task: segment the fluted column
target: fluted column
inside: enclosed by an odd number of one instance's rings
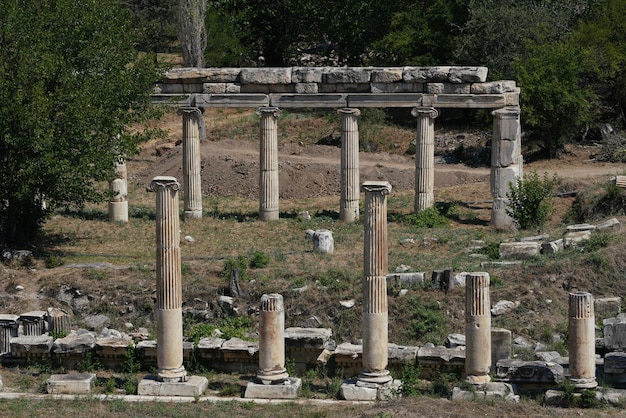
[[[200,139],[199,128],[200,120],[203,116],[199,108],[193,107],[183,107],[178,111],[183,117],[183,139],[182,143],[183,155],[183,178],[184,204],[183,219],[198,219],[202,218],[202,196],[201,173]]]
[[[595,326],[594,303],[592,294],[587,292],[576,292],[569,294],[569,321],[568,326],[569,334],[568,339],[570,364],[569,362],[570,380],[576,389],[586,389],[595,388],[597,385],[595,369]]]
[[[341,156],[341,171],[340,220],[347,222],[353,222],[358,220],[359,216],[359,138],[358,122],[357,119],[360,114],[360,110],[353,108],[344,108],[338,110],[342,117]]]
[[[18,336],[18,330],[19,324],[18,322],[19,316],[10,314],[0,314],[0,355],[10,352],[10,339]]]
[[[125,161],[123,160],[115,164],[115,177],[109,184],[111,195],[109,202],[109,222],[128,222],[127,178],[127,169]]]
[[[417,132],[416,145],[415,168],[415,195],[414,212],[417,213],[422,210],[434,206],[434,119],[438,116],[438,112],[435,108],[429,107],[419,107],[412,110],[412,116],[417,117]]]
[[[289,376],[285,368],[285,345],[284,330],[285,314],[282,294],[264,294],[261,299],[260,319],[259,330],[259,370],[256,378],[264,384],[273,384],[285,381]]]
[[[186,380],[186,372],[183,365],[183,337],[182,304],[181,262],[180,247],[179,213],[178,192],[180,186],[175,177],[160,176],[153,179],[149,186],[149,191],[156,191],[156,263],[157,285],[156,315],[157,323],[157,356],[158,378],[165,382],[180,382]]]
[[[466,305],[465,314],[466,336],[466,352],[465,369],[467,377],[467,381],[474,384],[480,384],[487,383],[491,380],[489,374],[491,363],[491,320],[489,286],[490,281],[489,274],[485,272],[469,273],[466,278]]]
[[[388,313],[386,276],[388,268],[387,249],[387,202],[386,197],[393,189],[387,181],[369,181],[362,184],[361,190],[365,192],[364,249],[363,317],[363,354],[362,359],[364,369],[359,377],[359,383],[370,383],[383,384],[391,381],[392,377],[386,369],[388,364]]]
[[[259,207],[259,220],[268,221],[279,219],[279,187],[278,154],[277,119],[280,113],[279,109],[275,107],[263,107],[258,109],[258,113],[261,117],[260,136],[260,163],[259,196],[260,200]]]
[[[493,135],[491,155],[491,192],[494,201],[491,214],[491,224],[498,229],[514,229],[514,220],[506,213],[509,203],[510,184],[516,185],[517,181],[523,174],[523,158],[521,152],[521,132],[520,107],[508,107],[493,111]]]

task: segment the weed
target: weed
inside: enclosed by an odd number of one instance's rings
[[[205,337],[211,337],[215,331],[216,327],[213,325],[205,323],[198,323],[188,326],[185,332],[185,336],[190,340],[193,341],[196,346],[200,340]]]
[[[87,351],[80,362],[76,365],[79,372],[91,372],[102,367],[98,361],[93,359],[93,354],[89,351]]]
[[[122,372],[133,374],[139,372],[141,369],[141,361],[138,354],[138,351],[134,345],[129,344],[126,351],[124,360],[121,366]]]
[[[432,207],[421,210],[417,213],[396,215],[392,214],[389,217],[391,221],[401,222],[408,225],[419,228],[432,228],[446,226],[450,225],[448,219],[443,215],[442,215],[436,207]]]
[[[65,263],[62,257],[54,255],[51,255],[45,258],[45,267],[48,268],[53,268],[61,266]]]
[[[218,396],[230,397],[239,396],[241,393],[241,389],[239,385],[232,383],[227,383],[221,387],[218,393]]]
[[[402,396],[407,397],[415,397],[421,395],[420,388],[420,377],[421,369],[419,365],[414,363],[408,363],[403,367],[401,377],[402,384],[401,388],[401,392]]]
[[[498,242],[490,242],[485,244],[481,249],[480,247],[479,253],[487,255],[488,258],[493,260],[498,259],[499,259],[499,249],[500,243]]]
[[[504,282],[503,281],[500,277],[493,275],[490,278],[490,286],[494,288],[500,288],[504,286]]]
[[[256,251],[249,256],[248,266],[252,269],[264,268],[268,265],[270,260],[268,255],[262,251]]]
[[[453,373],[437,373],[431,382],[431,392],[433,395],[437,395],[445,397],[451,397],[452,391],[454,384],[458,379],[457,375]]]
[[[225,278],[230,279],[231,275],[234,270],[238,270],[240,280],[247,280],[247,274],[248,260],[243,256],[240,255],[235,258],[229,256],[225,261],[222,272],[222,276]]]
[[[295,365],[295,360],[292,358],[286,358],[285,361],[285,368],[287,373],[292,376],[295,375],[295,370],[296,372]]]
[[[116,383],[115,378],[111,377],[104,382],[103,389],[105,394],[110,394],[114,393],[116,385]]]
[[[606,232],[596,232],[591,234],[590,238],[582,243],[583,251],[589,253],[594,252],[611,244],[615,237],[611,234]]]
[[[518,178],[515,184],[509,183],[510,191],[506,194],[510,201],[506,213],[513,218],[515,222],[520,228],[525,230],[534,227],[543,228],[554,212],[554,208],[550,196],[557,181],[556,175],[550,180],[546,172],[542,180],[540,180],[536,172],[532,173],[521,178]]]
[[[137,392],[138,385],[138,381],[137,377],[133,376],[128,376],[123,384],[121,388],[124,390],[127,395],[130,395],[138,393]]]

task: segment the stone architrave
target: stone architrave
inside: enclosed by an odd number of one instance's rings
[[[415,157],[415,193],[414,212],[416,213],[427,208],[433,207],[434,203],[434,119],[438,116],[438,112],[435,108],[429,107],[418,107],[413,109],[411,113],[417,120],[416,156]]]
[[[569,294],[569,314],[568,329],[569,361],[570,380],[574,385],[575,389],[581,390],[595,388],[597,385],[595,374],[595,326],[594,303],[592,294],[587,292],[575,292]]]
[[[279,186],[278,153],[277,120],[280,114],[280,110],[275,107],[262,107],[257,111],[261,118],[260,133],[260,166],[259,189],[259,218],[263,221],[279,220]]]
[[[282,294],[264,294],[261,299],[259,331],[259,370],[257,374],[257,380],[266,385],[281,383],[288,379],[289,376],[285,368],[285,343],[284,332],[285,314]]]
[[[183,115],[183,139],[182,143],[183,155],[183,180],[184,202],[183,219],[185,220],[202,218],[202,196],[201,173],[200,140],[200,120],[204,118],[199,108],[195,107],[181,107],[178,112]]]
[[[122,160],[115,164],[115,178],[109,184],[109,189],[111,193],[109,204],[109,222],[128,222],[127,176],[127,169],[125,161]]]
[[[491,156],[491,191],[494,202],[492,207],[491,224],[498,229],[514,229],[514,221],[506,212],[509,202],[508,194],[510,190],[509,184],[514,183],[523,176],[523,158],[521,152],[521,132],[520,107],[512,106],[493,111],[493,136]]]
[[[467,382],[478,385],[484,384],[490,382],[490,378],[489,373],[491,365],[491,320],[489,286],[490,281],[489,274],[485,272],[469,273],[466,277],[466,302],[465,317],[466,339],[466,352],[465,369]]]
[[[156,242],[157,246],[156,255],[157,291],[156,306],[157,332],[157,376],[160,381],[171,383],[184,382],[187,376],[183,363],[183,332],[182,309],[182,290],[178,193],[180,186],[175,177],[160,176],[154,178],[149,185],[149,190],[156,192]]]
[[[353,108],[343,108],[338,110],[342,117],[341,156],[341,176],[340,181],[341,185],[340,204],[340,220],[347,222],[353,222],[359,219],[359,144],[358,116],[360,115],[360,110]]]
[[[389,382],[393,379],[387,369],[388,361],[388,310],[386,277],[388,268],[387,239],[387,196],[393,188],[387,181],[367,181],[361,186],[361,190],[365,192],[364,247],[364,272],[363,297],[363,351],[362,362],[364,368],[356,384],[370,385],[374,384],[381,385]]]

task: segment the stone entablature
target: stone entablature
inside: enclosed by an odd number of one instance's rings
[[[176,68],[167,72],[164,79],[156,87],[152,102],[174,104],[178,106],[219,107],[248,107],[275,106],[283,108],[314,107],[342,108],[347,107],[408,107],[425,106],[455,108],[497,108],[519,105],[519,90],[514,80],[487,81],[488,67],[455,66],[415,67],[292,67],[270,68]]]

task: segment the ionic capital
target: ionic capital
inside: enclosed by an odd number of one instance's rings
[[[273,118],[277,118],[280,116],[281,112],[279,108],[277,107],[260,107],[259,109],[258,107],[256,114],[260,116],[267,115],[275,117]]]
[[[336,110],[338,111],[336,112],[346,115],[352,115],[357,117],[360,116],[361,112],[358,108],[341,108]]]
[[[435,118],[439,116],[439,114],[438,110],[433,107],[416,107],[411,110],[411,115],[414,117],[427,116],[434,119]]]
[[[180,114],[193,115],[195,114],[199,116],[202,115],[202,110],[198,107],[181,107],[177,109],[177,114],[182,115]]]
[[[180,185],[175,177],[167,176],[158,176],[153,178],[148,187],[148,191],[152,192],[156,192],[160,189],[166,189],[168,188],[177,191],[180,189]]]
[[[388,195],[392,192],[392,187],[390,183],[386,181],[365,181],[361,186],[361,191],[366,192],[380,193],[382,195]]]

